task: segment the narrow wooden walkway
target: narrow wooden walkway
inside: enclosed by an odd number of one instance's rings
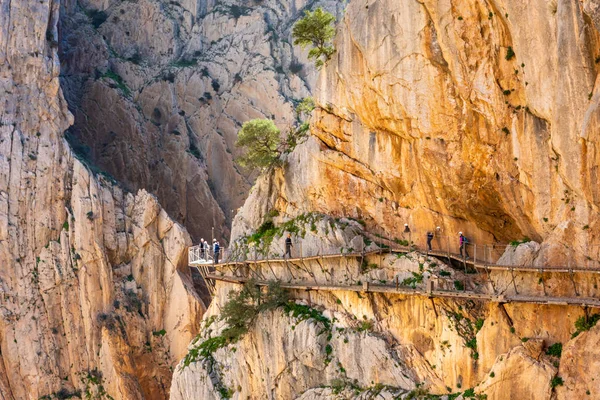
[[[427,291],[393,286],[395,285],[370,284],[362,286],[360,285],[345,285],[341,286],[331,285],[321,285],[306,283],[286,283],[280,282],[280,287],[293,290],[338,291],[349,291],[363,293],[381,293],[405,295],[420,296],[430,298],[472,299],[496,302],[499,303],[522,303],[546,305],[579,306],[579,307],[600,308],[600,300],[589,298],[574,297],[576,298],[519,295],[496,295],[479,293],[468,291],[457,291],[435,290]],[[208,274],[205,278],[217,281],[221,281],[236,284],[243,284],[249,280],[246,278]],[[262,280],[254,280],[254,283],[260,286],[268,286],[270,281]]]
[[[590,268],[563,266],[524,266],[502,265],[464,258],[458,254],[440,251],[420,252],[422,256],[429,256],[457,263],[467,272],[484,272],[496,294],[496,288],[490,274],[491,271],[507,271],[511,273],[515,295],[502,295],[471,292],[463,290],[437,290],[425,291],[392,285],[370,284],[367,291],[377,293],[391,293],[411,295],[420,295],[430,297],[472,299],[476,299],[506,303],[512,302],[540,304],[575,305],[589,307],[600,308],[600,300],[581,297],[575,279],[575,274],[600,274],[600,267]],[[387,254],[405,254],[419,250],[413,247],[398,246],[391,248],[385,248],[364,252],[360,252],[312,255],[307,257],[262,259],[235,261],[229,261],[217,264],[195,264],[190,261],[190,267],[196,267],[205,280],[210,289],[214,294],[216,280],[238,283],[244,283],[248,278],[222,275],[225,269],[235,271],[241,266],[258,266],[264,263],[271,268],[276,265],[287,266],[311,261],[332,259],[345,260],[352,258],[364,260],[366,257]],[[516,283],[515,272],[534,273],[540,274],[540,280],[545,296],[532,296],[520,294]],[[574,296],[553,297],[547,291],[544,274],[563,274],[571,281],[574,291]],[[339,291],[344,290],[361,292],[366,290],[362,286],[345,285],[341,286],[331,285],[296,283],[288,283],[281,286],[292,289]],[[261,284],[267,284],[267,281],[257,281]]]
[[[451,259],[467,267],[470,267],[475,269],[492,271],[495,270],[521,272],[554,273],[593,273],[600,274],[600,267],[560,266],[526,266],[502,265],[470,259],[465,259],[458,254],[439,251],[421,252],[422,255],[445,259]],[[381,254],[405,254],[419,250],[414,248],[402,247],[389,248],[374,250],[363,253],[359,252],[328,254],[286,259],[284,258],[249,259],[241,261],[230,261],[209,265],[218,268],[249,264],[256,265],[270,263],[301,262],[305,261],[329,259],[362,258],[369,256]],[[197,266],[193,262],[189,266]]]

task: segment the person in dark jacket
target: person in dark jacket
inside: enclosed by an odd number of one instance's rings
[[[286,239],[285,242],[285,250],[284,259],[286,255],[289,258],[291,258],[291,249],[293,246],[291,236],[291,234],[288,234]]]
[[[469,259],[470,258],[468,253],[467,248],[468,239],[464,236],[462,232],[459,232],[460,255],[460,256],[467,259]],[[464,249],[464,253],[463,255],[463,251]]]
[[[214,264],[218,264],[219,262],[220,246],[218,241],[215,240],[217,239],[213,239],[213,246],[214,260]]]
[[[432,251],[432,247],[431,243],[434,237],[434,235],[432,231],[428,231],[427,234],[427,242],[428,250],[431,251]]]

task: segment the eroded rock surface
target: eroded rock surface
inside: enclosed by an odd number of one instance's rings
[[[472,242],[481,245],[530,237],[542,245],[537,262],[554,264],[587,263],[587,256],[598,260],[598,194],[597,187],[598,97],[596,93],[597,67],[597,30],[589,15],[594,9],[592,2],[559,2],[395,1],[352,1],[338,25],[335,55],[319,76],[316,88],[317,109],[311,124],[312,137],[287,158],[286,167],[261,180],[234,224],[234,239],[258,228],[269,209],[278,209],[282,218],[315,211],[337,217],[348,216],[364,220],[370,228],[398,237],[405,222],[411,226],[413,240],[424,247],[426,231],[440,227],[439,235],[450,238],[450,246],[457,252],[459,231],[465,232]]]
[[[179,1],[146,0],[127,2],[85,0],[61,5],[61,42],[62,86],[75,120],[68,136],[76,151],[109,173],[130,189],[143,188],[155,194],[171,216],[185,225],[196,242],[203,236],[208,239],[214,226],[218,237],[227,239],[233,214],[246,198],[254,178],[238,168],[233,161],[236,150],[234,143],[242,123],[251,118],[273,118],[284,131],[295,122],[294,104],[308,95],[317,73],[304,52],[292,46],[291,27],[307,8],[322,5],[334,12],[341,12],[345,3],[336,1],[209,1],[205,0]]]
[[[0,398],[7,399],[65,398],[75,395],[93,398],[138,399],[164,399],[168,394],[172,366],[183,354],[195,332],[205,307],[194,291],[186,264],[186,247],[192,242],[184,228],[172,220],[160,206],[155,197],[142,190],[134,194],[126,192],[106,179],[92,174],[72,153],[62,134],[73,120],[60,90],[57,38],[58,3],[8,2],[0,10],[0,189]]]
[[[402,288],[413,286],[425,291],[429,280],[434,279],[438,289],[452,290],[453,282],[465,281],[470,290],[490,291],[494,289],[481,287],[478,276],[462,274],[440,261],[413,252],[400,257],[371,255],[364,258],[292,261],[286,266],[274,263],[220,271],[224,276],[254,276],[264,280],[315,285],[311,291],[292,290],[290,294],[296,303],[314,309],[310,317],[280,308],[261,314],[239,341],[216,349],[207,359],[196,352],[207,341],[218,337],[226,326],[219,318],[231,292],[240,287],[226,282],[218,282],[216,296],[203,320],[201,334],[190,345],[188,356],[178,365],[173,377],[170,398],[178,400],[201,398],[219,399],[224,392],[235,398],[366,399],[376,395],[386,398],[426,399],[428,394],[440,396],[455,393],[451,398],[471,399],[481,394],[497,400],[512,398],[548,400],[564,389],[557,382],[569,373],[573,390],[581,390],[575,377],[586,357],[581,354],[573,362],[553,350],[559,343],[564,343],[566,349],[584,349],[576,343],[586,337],[593,341],[592,331],[581,333],[582,338],[571,340],[577,321],[585,314],[579,307],[514,303],[506,304],[476,300],[429,298],[423,295],[363,292],[359,288],[366,282],[377,284],[393,282],[398,277]],[[568,277],[563,276],[556,284],[566,287],[571,286]],[[328,284],[337,288],[325,290]]]

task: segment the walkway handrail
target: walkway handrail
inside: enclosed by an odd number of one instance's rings
[[[471,291],[429,290],[412,289],[407,287],[398,288],[394,285],[380,284],[369,284],[367,288],[363,285],[341,285],[313,284],[304,282],[300,283],[290,283],[280,282],[280,286],[285,289],[300,290],[348,291],[398,294],[403,295],[414,295],[432,298],[450,298],[473,299],[503,303],[522,303],[552,305],[564,305],[579,306],[593,308],[600,308],[600,300],[591,298],[553,297],[546,296],[514,295],[499,295],[484,293],[479,293]],[[243,284],[250,279],[231,276],[222,276],[211,274],[204,277],[207,279],[237,284]],[[260,286],[268,286],[270,282],[265,280],[253,280],[253,283]]]

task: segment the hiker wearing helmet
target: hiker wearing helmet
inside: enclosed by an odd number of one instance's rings
[[[467,247],[468,239],[464,236],[462,232],[459,232],[460,255],[460,256],[467,259],[469,259],[470,258],[468,254]],[[464,249],[464,253],[463,255],[463,251]]]

